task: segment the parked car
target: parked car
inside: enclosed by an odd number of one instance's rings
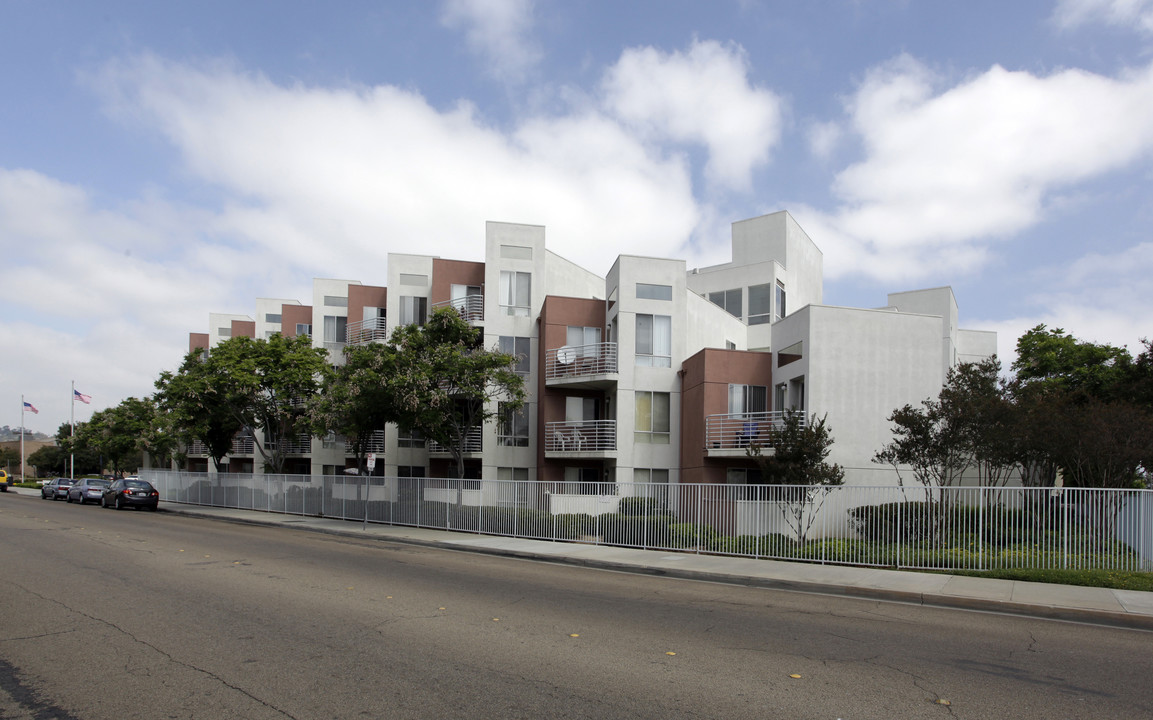
[[[50,480],[41,487],[41,495],[42,499],[50,499],[57,500],[67,497],[67,493],[73,482],[70,478],[59,477]]]
[[[67,490],[67,502],[79,501],[82,505],[89,501],[100,501],[103,490],[108,487],[109,481],[102,478],[84,478],[79,480]]]
[[[0,492],[7,492],[8,487],[14,483],[14,479],[4,470],[0,469]]]
[[[117,510],[127,507],[145,507],[152,511],[156,510],[158,506],[159,494],[155,487],[148,482],[135,477],[128,477],[113,482],[102,491],[101,504],[105,508],[114,506]]]

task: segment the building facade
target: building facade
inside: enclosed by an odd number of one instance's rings
[[[208,333],[190,333],[189,348],[209,348],[232,336],[308,335],[338,364],[347,345],[385,341],[397,325],[424,322],[435,308],[450,306],[483,332],[485,346],[515,354],[528,393],[524,408],[518,413],[505,412],[494,398],[495,421],[476,429],[465,442],[465,477],[471,480],[543,480],[555,483],[571,505],[565,512],[598,512],[590,504],[620,483],[757,483],[760,477],[748,451],[787,410],[825,418],[835,437],[830,460],[845,467],[848,484],[890,484],[894,470],[872,463],[873,454],[892,438],[887,418],[894,409],[936,396],[953,364],[992,356],[996,348],[996,333],[959,329],[957,303],[949,287],[890,294],[886,306],[870,309],[823,306],[822,252],[786,211],[733,223],[731,262],[690,270],[682,260],[621,255],[603,278],[547,250],[543,226],[491,222],[486,225],[484,262],[390,253],[386,281],[378,287],[351,280],[315,279],[311,306],[284,299],[257,299],[255,316],[210,313]],[[449,452],[403,428],[387,426],[374,438],[372,474],[394,477],[447,478],[454,474]],[[334,475],[356,465],[343,438],[300,437],[291,447],[287,473]],[[228,460],[229,472],[261,473],[258,437],[238,437]],[[214,471],[202,447],[188,447],[189,470]]]

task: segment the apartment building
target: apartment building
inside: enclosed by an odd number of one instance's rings
[[[528,391],[524,409],[508,413],[493,399],[496,421],[476,429],[465,441],[465,477],[473,481],[539,479],[557,483],[567,512],[599,512],[607,483],[757,483],[760,477],[747,451],[786,410],[826,417],[835,439],[830,459],[844,466],[849,484],[892,483],[892,469],[872,463],[873,454],[891,437],[887,416],[897,407],[935,396],[953,364],[994,354],[996,333],[959,329],[957,303],[949,287],[890,294],[884,307],[870,309],[823,306],[822,252],[790,215],[783,211],[732,224],[732,261],[720,265],[689,269],[683,260],[621,255],[603,278],[559,256],[546,248],[544,226],[491,222],[486,225],[484,262],[390,253],[385,283],[371,286],[352,280],[314,279],[312,306],[281,299],[257,299],[256,317],[211,313],[208,333],[191,333],[189,348],[209,348],[227,337],[308,334],[339,363],[346,345],[384,341],[400,324],[423,323],[434,308],[450,306],[483,332],[484,344],[515,354]],[[445,479],[454,472],[449,451],[401,427],[382,427],[373,443],[375,475]],[[289,473],[336,475],[355,463],[342,438],[301,438],[290,449]],[[261,473],[253,438],[237,438],[228,471]],[[189,469],[212,471],[200,447],[189,451]],[[426,481],[426,493],[436,491],[436,481]]]

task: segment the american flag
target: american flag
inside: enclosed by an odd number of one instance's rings
[[[38,414],[38,409],[34,407],[31,403],[24,401],[23,406],[24,410],[28,411],[34,414]]]
[[[85,395],[74,389],[74,399],[82,402],[86,404],[90,404],[91,396]]]

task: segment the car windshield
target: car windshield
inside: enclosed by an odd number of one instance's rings
[[[148,489],[151,487],[149,483],[145,481],[137,480],[126,480],[123,484],[127,487],[137,489]]]
[[[96,479],[92,480],[88,480],[86,484],[91,487],[105,487],[109,485],[109,481],[101,479]]]

